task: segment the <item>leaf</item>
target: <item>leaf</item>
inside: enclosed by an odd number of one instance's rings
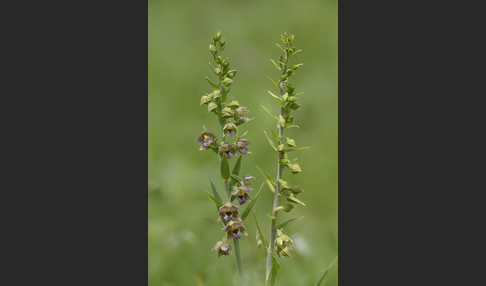
[[[256,225],[259,237],[259,238],[262,242],[265,248],[268,247],[267,242],[261,229],[258,221],[256,216],[253,211],[252,214],[254,218]],[[266,251],[265,252],[266,254]]]
[[[301,217],[293,218],[287,220],[277,225],[277,228],[282,228],[284,227],[291,222],[295,221],[296,220],[302,219],[303,217],[302,215]]]
[[[246,208],[241,215],[241,219],[243,220],[247,219],[246,218],[249,214],[251,210],[254,206],[256,203],[257,199],[258,199],[261,192],[262,188],[264,184],[265,183],[262,183],[257,194],[256,194],[254,198],[252,198],[250,202]]]
[[[221,175],[224,180],[226,180],[228,179],[230,175],[230,171],[228,162],[226,157],[223,157],[221,161],[220,172],[221,170]]]
[[[264,170],[257,166],[258,167],[256,167],[259,171],[266,179],[267,184],[270,190],[274,193],[275,191],[275,184],[272,180],[271,178]]]
[[[268,92],[269,94],[280,102],[281,98],[273,93],[271,91],[267,90],[267,94]]]
[[[279,120],[277,116],[271,113],[271,111],[263,105],[262,106],[262,107],[267,114],[269,114],[269,116],[276,120]]]
[[[298,125],[292,124],[294,125],[287,125],[286,128],[300,128],[300,126]]]
[[[272,268],[270,274],[270,286],[274,286],[276,281],[276,277],[280,269],[280,265],[277,260],[273,253],[272,256]]]
[[[273,149],[276,151],[277,151],[277,149],[274,143],[269,136],[266,131],[264,131],[265,137],[266,137],[268,142],[272,148]]]
[[[305,150],[310,149],[310,146],[306,146],[302,147],[299,147],[286,149],[283,151],[288,152],[297,151],[301,151]]]
[[[303,51],[302,49],[299,49],[297,50],[292,54],[295,55]]]
[[[211,187],[211,188],[214,198],[222,204],[222,200],[223,201],[221,197],[217,191],[215,186],[211,179],[209,179]]]
[[[267,76],[267,77],[273,84],[277,89],[279,89],[279,85],[271,78]]]
[[[219,85],[215,83],[210,80],[209,77],[204,78],[206,79],[209,84],[215,88],[219,87],[217,86]]]
[[[332,268],[336,262],[338,258],[337,255],[335,258],[329,265],[325,270],[323,274],[317,283],[316,286],[320,286],[320,285],[325,278],[326,278],[328,274],[330,269],[332,269]]]
[[[208,192],[207,193],[208,197],[215,203],[217,210],[219,210],[219,206],[220,208],[223,203],[220,201],[219,201],[212,195]]]
[[[241,166],[242,155],[240,155],[236,163],[235,164],[234,168],[233,166],[232,174],[238,176],[240,172]]]
[[[270,59],[270,60],[277,70],[281,71],[281,69],[279,65],[272,59]]]
[[[288,197],[287,198],[288,201],[299,204],[303,206],[306,206],[306,204],[299,200],[292,194],[293,195],[291,195]]]

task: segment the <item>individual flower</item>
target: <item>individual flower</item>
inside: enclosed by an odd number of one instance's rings
[[[236,135],[237,128],[235,124],[231,122],[227,123],[226,123],[223,128],[223,132],[224,136],[232,136]]]
[[[210,147],[216,143],[216,138],[213,133],[212,133],[208,131],[204,131],[199,135],[197,140],[202,144],[200,148],[200,150],[206,150]]]
[[[220,145],[218,152],[218,154],[222,157],[223,155],[227,157],[225,158],[231,159],[235,152],[235,149],[233,145],[227,143],[223,143],[225,144]]]
[[[293,243],[292,239],[281,231],[281,229],[277,229],[277,237],[275,240],[276,249],[279,256],[283,255],[284,256],[290,256],[290,248],[292,247]]]
[[[221,219],[227,222],[238,217],[238,206],[235,205],[230,202],[228,202],[224,204],[218,209],[219,217],[219,219]]]
[[[221,255],[225,256],[229,255],[231,251],[231,247],[230,244],[227,243],[222,241],[218,241],[215,245],[212,250],[215,251],[217,251],[219,258]]]
[[[247,115],[248,113],[248,109],[245,107],[239,107],[235,109],[236,123],[238,124],[242,124],[248,121]]]
[[[288,166],[290,170],[293,174],[296,174],[302,172],[302,170],[299,164],[295,163],[293,164],[288,164]]]
[[[234,113],[232,109],[229,107],[224,107],[221,112],[221,115],[225,118],[233,117]]]
[[[243,236],[241,235],[247,235],[246,230],[244,226],[242,221],[238,219],[239,220],[232,220],[225,226],[223,230],[227,233],[227,238],[239,239]]]
[[[253,176],[247,176],[243,177],[243,178],[241,182],[244,185],[251,185],[254,178]]]
[[[235,189],[231,194],[231,201],[237,199],[239,204],[242,205],[248,200],[250,199],[250,197],[248,193],[253,190],[253,189],[244,185],[234,186],[234,190]]]
[[[245,139],[238,139],[236,143],[236,147],[237,147],[240,153],[245,155],[248,154],[247,144],[248,146],[251,142],[249,140]]]

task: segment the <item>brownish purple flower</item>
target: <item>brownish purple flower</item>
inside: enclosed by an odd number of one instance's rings
[[[212,133],[208,131],[204,131],[199,135],[197,140],[201,143],[200,151],[201,150],[206,150],[212,146],[214,146],[216,143],[216,138],[213,133]]]
[[[225,256],[229,255],[231,251],[231,247],[230,244],[227,243],[222,241],[218,241],[215,245],[212,250],[215,251],[217,251],[219,258],[221,255]]]
[[[238,217],[239,213],[238,212],[238,206],[235,205],[230,202],[227,202],[220,207],[218,211],[219,215],[219,219],[223,220],[226,222],[227,222]]]
[[[220,146],[218,152],[218,153],[221,157],[224,156],[229,159],[232,158],[232,157],[236,151],[233,145],[225,143],[221,145]]]
[[[240,153],[245,155],[248,154],[247,144],[248,146],[251,142],[249,140],[241,138],[242,139],[238,139],[236,143],[236,147],[237,147]]]
[[[230,122],[228,123],[226,123],[223,128],[223,132],[224,136],[235,136],[236,134],[237,128],[235,124]]]
[[[240,239],[243,235],[247,235],[246,230],[244,226],[242,221],[238,219],[239,220],[232,220],[227,224],[223,230],[227,233],[227,237],[229,238]]]
[[[254,189],[248,187],[244,185],[234,186],[235,190],[231,193],[231,201],[237,199],[240,205],[243,205],[246,201],[250,199],[250,197],[248,193]]]

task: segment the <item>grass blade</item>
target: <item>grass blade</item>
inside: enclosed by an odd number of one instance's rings
[[[268,108],[263,105],[261,106],[263,109],[269,116],[278,121],[279,119],[278,117],[271,112]]]
[[[259,171],[266,179],[267,184],[271,192],[272,191],[274,194],[275,190],[275,184],[272,180],[271,178],[264,170],[257,166],[258,167],[256,167]]]
[[[252,198],[250,202],[246,208],[243,212],[240,219],[245,220],[246,218],[249,214],[251,210],[254,206],[255,205],[258,198],[261,192],[262,188],[264,184],[265,183],[262,183],[257,194],[256,194],[254,198]]]
[[[217,200],[215,197],[208,192],[207,193],[208,196],[215,204],[218,211],[219,209],[222,205],[222,202]]]
[[[329,272],[329,270],[333,267],[336,262],[338,258],[337,255],[335,258],[329,265],[326,269],[321,277],[317,283],[316,286],[320,286],[322,282],[327,276]]]
[[[276,151],[277,151],[277,149],[274,143],[271,139],[266,131],[264,131],[265,136],[269,144],[272,148],[273,149]]]
[[[291,222],[295,221],[296,220],[302,219],[304,217],[302,216],[300,217],[292,218],[285,221],[277,225],[277,228],[281,228],[284,227]]]

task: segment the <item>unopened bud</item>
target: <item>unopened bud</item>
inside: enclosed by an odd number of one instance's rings
[[[220,40],[222,35],[221,32],[218,31],[214,37],[213,36],[214,41],[219,41]]]

